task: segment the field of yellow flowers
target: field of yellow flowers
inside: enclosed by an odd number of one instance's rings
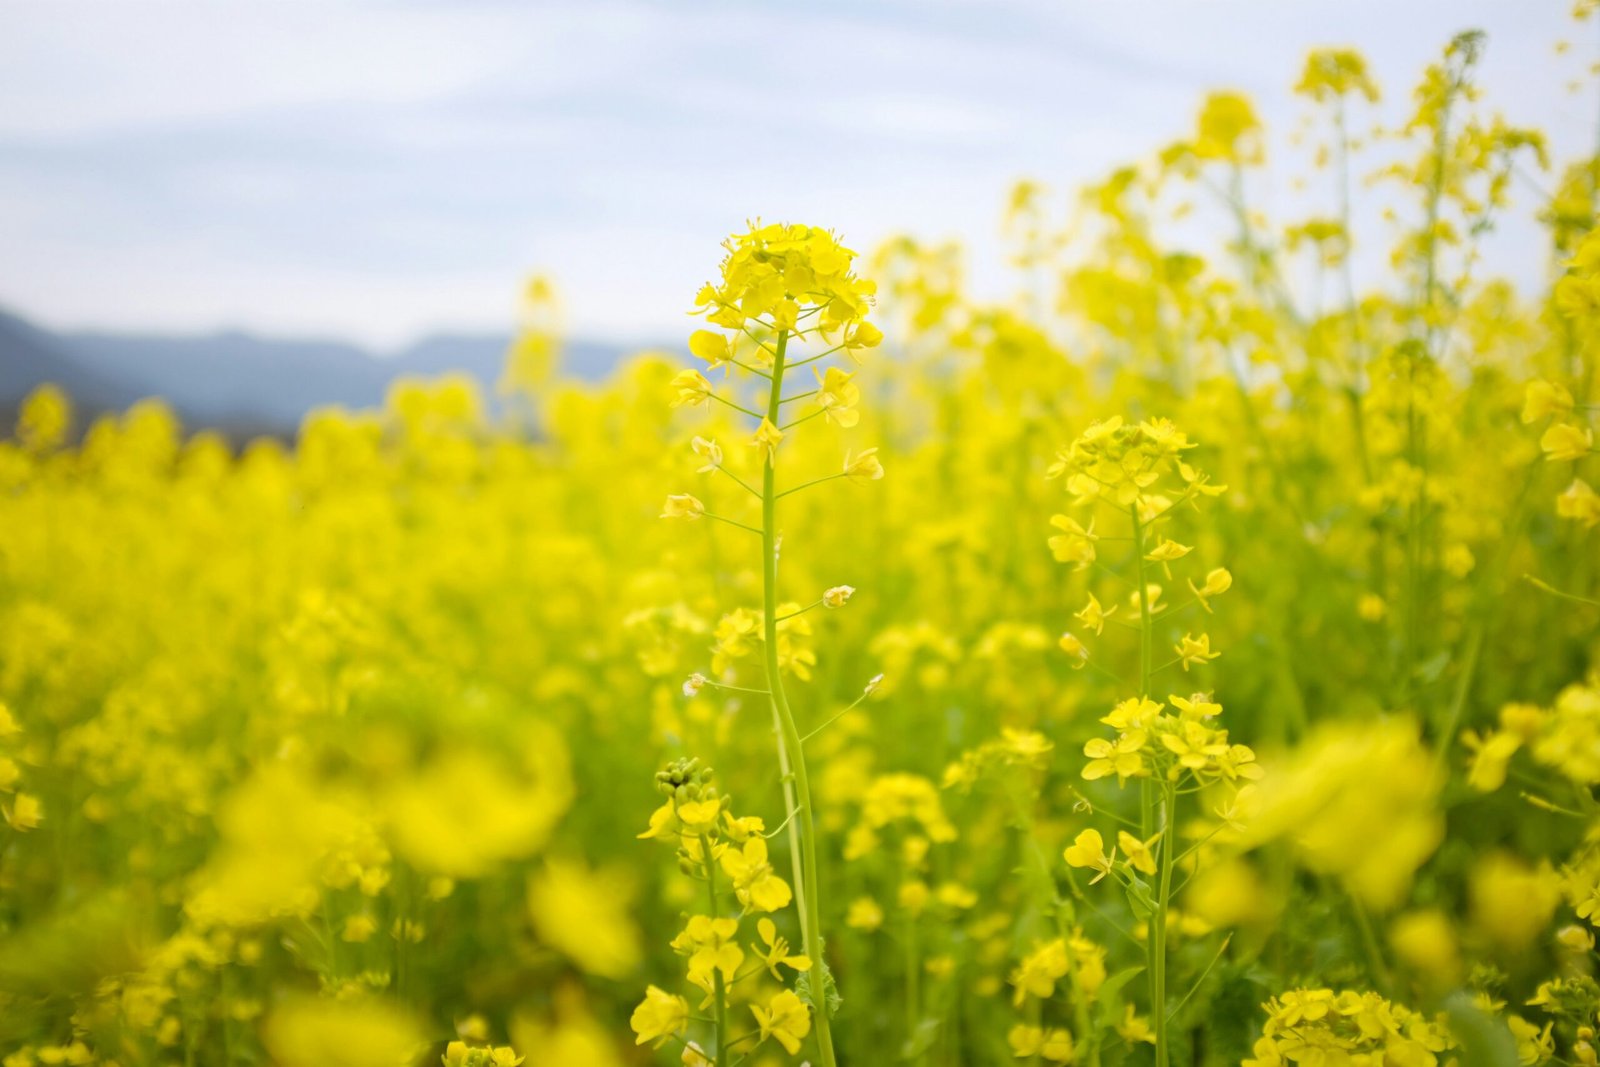
[[[1190,137],[1070,198],[1020,184],[1003,219],[1018,276],[1016,300],[985,305],[966,294],[961,250],[903,238],[866,253],[818,225],[757,223],[708,249],[687,356],[642,353],[597,387],[562,380],[548,286],[534,284],[496,407],[461,379],[397,383],[383,411],[315,413],[291,446],[184,432],[157,401],[74,429],[69,398],[48,387],[32,396],[0,464],[0,1063],[143,1065],[880,1065],[1596,1065],[1600,785],[1600,381],[1600,157],[1552,163],[1539,133],[1499,122],[1473,89],[1480,37],[1453,39],[1378,135],[1379,91],[1355,52],[1314,52],[1299,78],[1327,211],[1311,219],[1267,220],[1249,197],[1271,180],[1252,103],[1230,92],[1205,99]],[[1545,292],[1514,292],[1477,251],[1515,194],[1536,196],[1552,269]],[[1371,179],[1399,204],[1390,219],[1353,219],[1350,187]],[[1393,255],[1380,285],[1354,284],[1356,234]],[[1224,238],[1197,249],[1171,236],[1183,217]]]

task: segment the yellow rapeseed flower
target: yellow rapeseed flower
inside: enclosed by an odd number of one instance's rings
[[[1098,872],[1089,884],[1097,882],[1112,872],[1114,863],[1114,853],[1108,855],[1104,850],[1104,841],[1099,832],[1093,829],[1088,829],[1081,832],[1064,852],[1064,858],[1070,867],[1091,869]]]
[[[651,984],[647,989],[646,998],[635,1008],[629,1023],[636,1034],[636,1046],[654,1042],[657,1048],[684,1031],[689,1015],[689,1005],[683,997],[669,993]]]
[[[776,1039],[791,1056],[799,1053],[802,1040],[811,1030],[810,1012],[805,1005],[792,991],[784,990],[771,997],[765,1007],[758,1004],[751,1005],[751,1012],[755,1017],[760,1031],[760,1040]]]

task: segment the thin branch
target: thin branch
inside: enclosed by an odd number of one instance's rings
[[[726,475],[747,491],[759,499],[761,497],[761,493],[719,463],[717,469]]]
[[[783,491],[777,494],[776,499],[780,499],[788,495],[819,484],[847,476],[841,472],[810,481]]]
[[[713,392],[707,394],[710,398],[753,418],[760,419],[762,416],[756,412],[744,407]]]
[[[759,535],[763,535],[763,531],[756,527],[706,511],[707,512],[703,512],[704,517],[720,521]]]

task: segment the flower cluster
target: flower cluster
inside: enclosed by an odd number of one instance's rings
[[[1196,445],[1171,423],[1163,418],[1126,426],[1119,416],[1090,425],[1048,468],[1050,478],[1063,478],[1078,507],[1105,504],[1129,524],[1129,534],[1110,539],[1133,542],[1134,590],[1126,597],[1130,625],[1148,637],[1157,618],[1169,618],[1193,604],[1210,614],[1211,600],[1232,588],[1232,574],[1223,567],[1209,569],[1198,584],[1191,578],[1187,581],[1191,599],[1173,608],[1162,600],[1166,587],[1153,579],[1156,567],[1170,582],[1174,563],[1188,558],[1195,548],[1166,534],[1163,529],[1179,506],[1227,491],[1182,457]],[[1091,513],[1086,523],[1061,513],[1050,520],[1058,532],[1047,540],[1054,558],[1083,570],[1100,560],[1101,544],[1109,536],[1096,531],[1096,517]],[[1102,636],[1108,621],[1122,623],[1115,617],[1122,605],[1116,601],[1106,604],[1091,590],[1083,607],[1074,615],[1083,629],[1062,634],[1059,644],[1075,667],[1089,663],[1090,649],[1080,633]],[[1184,631],[1171,645],[1183,670],[1208,663],[1221,655],[1212,649],[1209,634]],[[1141,677],[1146,680],[1153,669],[1147,647],[1141,649]]]
[[[1235,786],[1263,776],[1254,752],[1249,746],[1229,743],[1228,731],[1214,724],[1223,707],[1204,693],[1196,693],[1187,698],[1171,695],[1166,704],[1146,697],[1127,698],[1099,721],[1117,730],[1113,739],[1093,738],[1085,744],[1083,752],[1090,759],[1081,776],[1090,781],[1114,775],[1122,785],[1127,779],[1153,776],[1174,783],[1208,784],[1219,780]]]
[[[1077,1057],[1077,1047],[1071,1027],[1046,1018],[1052,1004],[1059,1001],[1058,984],[1065,980],[1071,1002],[1078,1009],[1073,1024],[1082,1027],[1087,1017],[1084,1008],[1094,1002],[1107,978],[1105,948],[1086,937],[1080,928],[1036,945],[1022,957],[1009,974],[1013,1007],[1024,1011],[1033,1022],[1019,1022],[1008,1031],[1007,1042],[1015,1058],[1038,1057],[1049,1063],[1070,1063]],[[1127,1014],[1117,1028],[1129,1043],[1154,1040],[1146,1022],[1135,1014],[1130,1003]]]
[[[454,1041],[449,1043],[444,1054],[441,1058],[444,1067],[517,1067],[524,1062],[525,1057],[518,1055],[511,1046],[472,1046],[462,1041]]]
[[[6,825],[16,832],[25,833],[37,828],[44,817],[43,802],[36,796],[21,789],[22,771],[18,758],[23,730],[8,707],[0,701],[0,794],[7,794],[6,800],[0,801],[0,812]]]
[[[733,236],[726,243],[720,283],[706,283],[696,295],[696,309],[712,323],[737,332],[760,326],[777,331],[802,332],[802,324],[813,314],[824,337],[842,334],[838,344],[851,353],[877,345],[883,335],[865,319],[877,286],[853,273],[856,252],[841,245],[835,235],[821,228],[797,224],[756,224],[744,233]],[[731,349],[726,339],[703,331],[690,341],[695,353],[715,367],[726,360]]]
[[[793,952],[770,915],[788,907],[793,897],[789,884],[776,874],[769,860],[764,820],[755,816],[735,816],[728,798],[718,793],[712,770],[691,759],[676,761],[656,775],[656,787],[666,798],[639,837],[675,845],[680,872],[705,885],[705,911],[692,913],[671,945],[684,962],[686,981],[703,995],[698,1010],[712,1012],[710,1034],[700,1042],[684,1037],[694,1016],[686,998],[651,985],[630,1021],[638,1044],[680,1040],[685,1046],[685,1062],[724,1063],[728,1049],[745,1046],[745,1052],[771,1039],[795,1055],[812,1026],[809,1005],[781,982],[812,969],[809,957]],[[737,1037],[729,1032],[728,1010],[735,997],[747,1001],[758,1028]],[[753,914],[758,942],[739,942],[742,923]],[[775,992],[745,994],[744,983],[764,984],[779,983]],[[730,896],[739,908],[727,915],[725,901]]]
[[[1242,839],[1250,845],[1288,839],[1301,863],[1310,870],[1337,877],[1350,893],[1366,907],[1380,911],[1392,908],[1409,890],[1414,873],[1438,847],[1445,833],[1445,821],[1437,806],[1443,779],[1433,753],[1422,743],[1417,723],[1399,717],[1372,722],[1323,724],[1313,731],[1287,760],[1274,765],[1273,773],[1247,798],[1248,812]],[[1375,838],[1368,828],[1381,824],[1386,832]]]
[[[1043,942],[1024,955],[1009,977],[1009,983],[1013,988],[1013,1006],[1021,1008],[1031,998],[1048,1001],[1056,995],[1056,982],[1069,975],[1074,992],[1080,998],[1092,1000],[1106,979],[1105,948],[1086,938],[1081,930],[1075,930],[1069,936],[1056,938]]]
[[[1491,792],[1504,785],[1510,763],[1517,752],[1525,749],[1534,762],[1563,776],[1575,785],[1588,789],[1600,783],[1600,679],[1593,678],[1564,687],[1548,708],[1517,702],[1501,707],[1496,728],[1482,732],[1468,730],[1462,740],[1472,755],[1468,780],[1478,791]]]
[[[1186,462],[1183,454],[1197,445],[1167,419],[1153,419],[1128,425],[1120,415],[1089,425],[1067,449],[1058,453],[1047,473],[1050,478],[1065,478],[1066,487],[1080,506],[1100,500],[1123,512],[1135,506],[1146,523],[1197,496],[1220,496],[1227,487],[1211,484],[1205,474]]]
[[[1045,769],[1055,745],[1039,731],[1003,728],[1000,737],[963,753],[959,759],[946,766],[941,783],[943,788],[968,790],[987,773],[1032,775]]]
[[[1343,1063],[1358,1067],[1387,1067],[1398,1063],[1414,1067],[1435,1067],[1441,1054],[1457,1046],[1442,1018],[1432,1018],[1370,992],[1294,989],[1272,998],[1265,1007],[1268,1017],[1246,1067],[1277,1067],[1289,1063]]]
[[[1555,499],[1556,513],[1589,531],[1600,525],[1600,493],[1578,473],[1576,466],[1597,453],[1594,427],[1590,424],[1595,405],[1580,405],[1567,385],[1537,378],[1527,384],[1521,416],[1523,424],[1547,422],[1538,442],[1547,462],[1575,464],[1573,479]],[[1600,228],[1595,228],[1583,239],[1566,265],[1568,270],[1556,283],[1553,298],[1557,310],[1577,336],[1588,338],[1589,345],[1600,331]]]

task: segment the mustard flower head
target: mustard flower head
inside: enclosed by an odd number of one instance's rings
[[[857,253],[839,243],[831,231],[797,224],[758,224],[726,241],[720,283],[706,283],[696,296],[696,311],[713,323],[731,330],[759,327],[791,331],[808,328],[803,320],[813,313],[824,336],[843,335],[840,342],[850,351],[876,346],[882,335],[866,319],[875,290],[874,283],[857,277],[852,268]],[[715,352],[716,345],[703,340],[699,343],[706,352]]]
[[[1364,56],[1352,49],[1316,49],[1310,53],[1295,91],[1319,102],[1324,102],[1357,93],[1370,102],[1376,102],[1379,96],[1378,87],[1371,77]]]
[[[1273,1067],[1288,1062],[1333,1062],[1432,1065],[1440,1061],[1438,1054],[1455,1047],[1455,1041],[1443,1022],[1389,1001],[1376,993],[1322,989],[1288,990],[1266,1003],[1267,1020],[1254,1049],[1254,1058],[1243,1060],[1246,1067]]]
[[[1081,776],[1090,781],[1116,775],[1120,785],[1130,778],[1153,776],[1176,782],[1188,776],[1202,782],[1221,781],[1232,784],[1259,779],[1263,773],[1251,748],[1230,742],[1228,732],[1213,723],[1223,708],[1201,692],[1187,698],[1169,697],[1176,714],[1170,712],[1165,704],[1145,698],[1124,699],[1102,721],[1119,731],[1114,738],[1091,738],[1082,749],[1088,759]]]
[[[1203,160],[1222,160],[1246,164],[1260,162],[1262,157],[1261,124],[1249,99],[1241,94],[1230,92],[1215,92],[1208,96],[1198,118],[1196,136],[1192,148],[1196,157]]]
[[[655,775],[656,791],[677,800],[694,801],[717,795],[713,783],[715,773],[710,767],[702,766],[697,758],[693,757],[674,761]]]
[[[1059,453],[1047,473],[1051,477],[1065,477],[1068,490],[1081,502],[1104,501],[1124,511],[1136,504],[1147,517],[1169,510],[1172,505],[1195,496],[1219,496],[1227,487],[1210,484],[1205,475],[1183,460],[1184,453],[1196,446],[1167,419],[1154,419],[1129,425],[1119,415],[1090,425],[1067,450]],[[1052,519],[1064,532],[1061,546],[1051,545],[1058,558],[1081,563],[1093,559],[1092,548],[1085,550],[1082,543],[1094,540],[1089,531]],[[1187,552],[1183,545],[1162,546],[1165,559],[1178,558]]]
[[[448,1044],[445,1054],[440,1058],[444,1067],[516,1067],[524,1062],[524,1057],[517,1055],[514,1049],[508,1046],[492,1047],[472,1047],[462,1041],[453,1041]]]
[[[1008,1032],[1007,1040],[1014,1057],[1021,1059],[1033,1057],[1052,1063],[1063,1064],[1071,1063],[1076,1055],[1071,1034],[1063,1028],[1047,1028],[1019,1023]]]

